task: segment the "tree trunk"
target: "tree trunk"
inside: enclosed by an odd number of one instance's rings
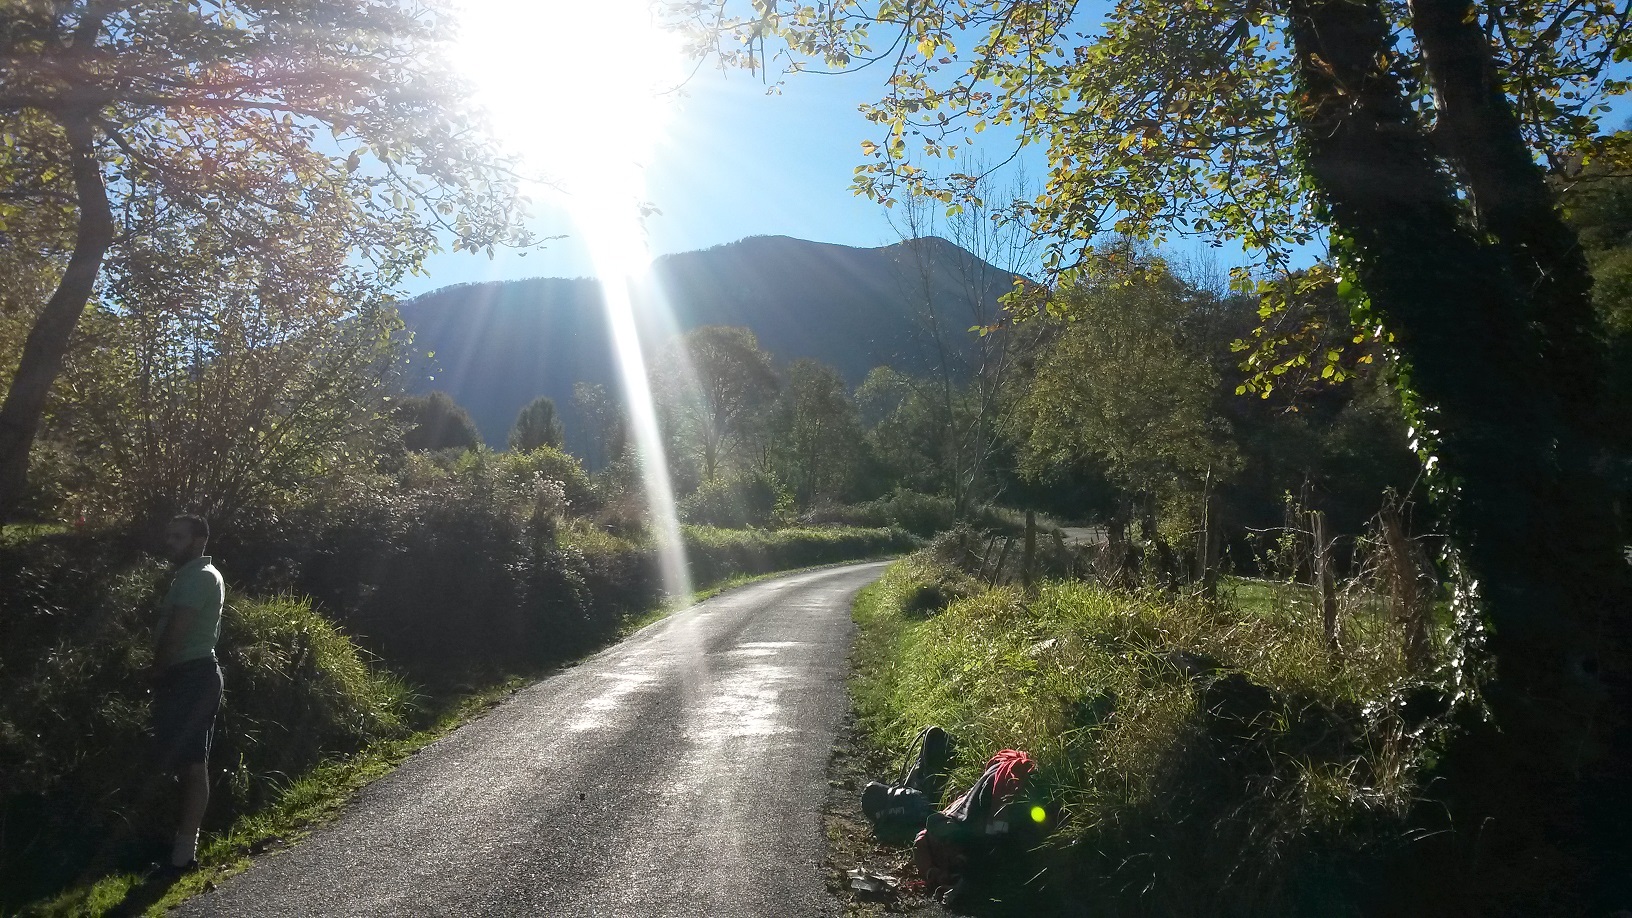
[[[1376,317],[1393,333],[1412,387],[1425,405],[1422,421],[1436,433],[1441,495],[1460,558],[1479,587],[1490,667],[1483,695],[1499,729],[1474,731],[1447,765],[1451,810],[1469,837],[1482,829],[1479,868],[1484,879],[1510,880],[1517,866],[1607,859],[1620,837],[1581,834],[1588,814],[1607,828],[1625,807],[1623,699],[1628,674],[1623,631],[1629,588],[1608,489],[1578,453],[1529,323],[1531,309],[1501,253],[1483,246],[1463,225],[1455,189],[1437,163],[1393,69],[1387,25],[1376,0],[1292,0],[1290,19],[1294,56],[1303,92],[1298,117],[1300,153],[1352,277],[1357,277]]]
[[[1495,65],[1491,46],[1480,26],[1476,8],[1467,0],[1410,0],[1412,21],[1435,98],[1436,124],[1433,135],[1461,175],[1481,229],[1492,235],[1524,297],[1521,305],[1532,324],[1547,375],[1573,433],[1591,443],[1600,435],[1594,424],[1603,381],[1604,356],[1591,297],[1592,277],[1575,230],[1563,220],[1553,193],[1526,142]]]
[[[70,152],[69,166],[76,189],[79,217],[74,249],[58,287],[45,306],[28,337],[12,384],[0,409],[0,522],[14,515],[26,488],[30,455],[51,387],[60,373],[73,332],[91,296],[105,253],[113,238],[114,223],[95,149],[95,138],[87,113],[73,113],[61,119]]]
[[[1201,585],[1201,595],[1208,600],[1216,599],[1222,543],[1222,534],[1218,519],[1217,500],[1212,487],[1212,473],[1209,467],[1204,483],[1201,520],[1202,524],[1197,546],[1198,568],[1196,579]]]

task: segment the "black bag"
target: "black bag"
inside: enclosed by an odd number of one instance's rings
[[[902,779],[893,785],[870,781],[864,788],[861,797],[862,808],[880,841],[902,844],[912,840],[934,810],[945,784],[945,773],[952,751],[952,743],[948,734],[935,725],[921,730],[914,742],[914,751]]]

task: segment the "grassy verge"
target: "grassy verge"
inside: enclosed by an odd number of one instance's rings
[[[279,790],[269,803],[237,819],[226,833],[208,839],[200,852],[201,869],[172,883],[123,870],[73,887],[50,899],[24,908],[23,914],[51,918],[70,915],[157,914],[248,867],[251,857],[268,849],[293,843],[335,815],[363,786],[388,773],[410,755],[475,718],[524,685],[544,675],[540,673],[512,677],[466,692],[443,695],[418,712],[417,722],[430,724],[413,732],[378,740],[352,755],[324,760]],[[738,586],[797,571],[829,566],[819,564],[794,569],[732,574],[695,591],[688,601],[667,603],[644,614],[629,616],[617,634],[618,639],[671,613]],[[855,544],[872,548],[856,561],[878,556],[878,548],[895,548],[896,542],[870,534]],[[716,542],[764,541],[776,535],[758,534],[744,539],[716,530],[708,534]],[[266,603],[273,612],[292,615],[300,610],[286,609],[287,601],[276,600]],[[818,552],[831,552],[832,535],[823,534]],[[781,536],[785,543],[809,542],[809,535]],[[244,644],[257,648],[272,646],[262,639]],[[754,557],[774,560],[776,555],[765,554]],[[794,545],[793,554],[806,550]]]
[[[47,901],[26,908],[21,914],[41,918],[119,914],[159,914],[248,867],[252,856],[277,847],[295,843],[334,816],[363,787],[388,773],[417,751],[488,711],[534,678],[516,677],[448,702],[430,727],[398,738],[380,741],[353,755],[324,762],[289,784],[269,807],[240,818],[225,835],[207,839],[199,853],[200,869],[171,882],[136,872],[119,872],[77,887]]]
[[[768,579],[868,561],[880,561],[898,557],[896,553],[849,560],[753,574],[736,574],[710,586],[694,590],[689,600],[669,602],[643,615],[630,618],[620,629],[618,635],[619,639],[626,637],[677,612],[681,611],[726,592]]]
[[[860,628],[851,688],[862,737],[872,750],[898,760],[920,726],[937,722],[960,742],[952,787],[968,787],[989,755],[1001,748],[1027,749],[1039,763],[1032,790],[1048,814],[1053,836],[1032,865],[1050,896],[1090,902],[1101,915],[1246,915],[1347,914],[1358,900],[1357,878],[1373,853],[1400,844],[1423,751],[1389,701],[1412,678],[1403,661],[1400,637],[1381,622],[1356,622],[1340,657],[1324,648],[1318,616],[1299,613],[1296,604],[1269,616],[1252,584],[1237,584],[1248,606],[1112,591],[1081,582],[1046,582],[1030,597],[1015,588],[986,589],[922,551],[898,563],[856,599],[855,616]]]

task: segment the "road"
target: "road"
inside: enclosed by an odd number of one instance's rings
[[[336,821],[287,851],[265,856],[245,872],[181,907],[181,915],[304,916],[431,915],[648,916],[814,916],[840,913],[823,887],[821,810],[827,793],[826,765],[848,703],[844,687],[852,629],[848,607],[855,592],[880,574],[884,564],[872,563],[797,574],[744,586],[669,617],[570,669],[520,691],[492,712],[428,747],[361,793]]]

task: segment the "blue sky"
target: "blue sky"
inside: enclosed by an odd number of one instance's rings
[[[678,111],[647,173],[647,198],[660,212],[647,220],[650,245],[655,255],[700,249],[755,235],[783,235],[855,246],[881,246],[899,240],[880,205],[854,196],[848,189],[853,168],[862,161],[859,145],[873,127],[856,111],[859,103],[879,97],[887,71],[880,69],[839,76],[797,75],[782,86],[780,95],[767,95],[767,86],[740,70],[726,74],[704,69],[688,83]],[[542,276],[590,276],[593,272],[589,256],[581,244],[569,237],[528,253],[501,252],[491,261],[483,254],[451,253],[430,258],[425,276],[411,279],[405,291],[409,296],[454,283]],[[535,207],[534,229],[544,236],[572,232],[567,216],[557,208]]]
[[[861,162],[860,141],[877,135],[856,107],[882,95],[889,70],[882,66],[842,75],[794,74],[770,94],[767,85],[747,72],[703,69],[689,80],[646,171],[645,199],[659,211],[646,221],[650,253],[660,255],[705,248],[756,235],[779,235],[863,247],[886,245],[901,238],[881,205],[854,196],[848,188],[855,165]],[[492,260],[482,254],[448,253],[429,258],[424,275],[410,279],[403,292],[410,296],[452,284],[546,276],[570,277],[594,275],[592,261],[563,208],[539,202],[532,225],[539,236],[568,235],[525,253],[501,250]],[[542,128],[592,149],[599,147],[595,129],[560,117],[570,85],[525,98],[526,119],[535,133]],[[999,130],[988,131],[975,151],[993,162],[1012,152]],[[1248,262],[1237,246],[1213,250],[1219,269]],[[1024,150],[1027,173],[1043,176],[1043,144]],[[1182,255],[1207,249],[1201,240],[1175,240],[1167,250]],[[594,73],[588,73],[579,93],[593,96]],[[555,53],[573,55],[577,44],[570,39]],[[1618,110],[1605,124],[1618,125],[1626,116]]]

